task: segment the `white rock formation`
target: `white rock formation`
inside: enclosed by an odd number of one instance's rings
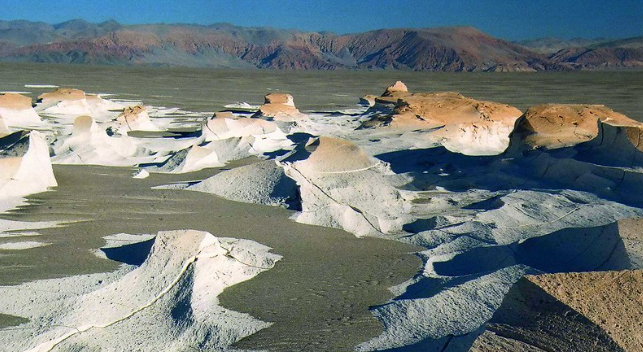
[[[249,279],[263,271],[270,269],[280,257],[269,252],[269,248],[251,241],[226,238],[217,238],[206,232],[183,230],[159,233],[147,258],[142,265],[129,271],[125,268],[116,272],[27,283],[16,287],[0,287],[0,292],[4,298],[0,304],[0,312],[28,318],[28,322],[19,327],[0,330],[0,351],[29,351],[38,352],[83,350],[148,350],[183,351],[195,348],[210,350],[224,350],[235,341],[270,325],[243,314],[219,307],[217,296],[227,287]]]
[[[286,174],[297,182],[301,194],[302,210],[297,217],[298,222],[345,229],[357,236],[376,235],[398,231],[408,218],[405,213],[409,208],[397,189],[392,185],[386,176],[390,172],[385,164],[367,155],[357,146],[349,141],[327,137],[321,137],[308,145],[309,155],[301,160],[284,162],[283,166]]]
[[[160,128],[155,125],[150,119],[147,109],[143,106],[140,105],[136,106],[125,108],[121,114],[117,118],[113,126],[113,130],[119,134],[123,135],[127,135],[127,132],[134,131],[160,131]]]
[[[277,165],[275,161],[269,160],[225,171],[186,188],[188,190],[215,194],[222,197],[236,201],[277,206],[298,206],[297,191],[297,187],[294,181],[286,176],[282,168]]]
[[[109,137],[106,132],[97,125],[91,117],[87,116],[80,116],[75,119],[72,134],[54,147],[55,156],[53,158],[54,163],[61,164],[89,164],[115,166],[131,166],[143,163],[148,163],[158,161],[158,156],[136,140],[125,135]]]
[[[256,118],[266,118],[281,122],[295,122],[299,120],[304,120],[307,116],[299,111],[295,106],[292,95],[283,93],[272,93],[265,96],[265,100],[264,104],[260,106],[258,111],[252,116]]]
[[[5,206],[8,202],[12,202],[27,195],[46,191],[51,187],[57,186],[57,182],[54,175],[50,159],[49,150],[47,143],[42,134],[36,131],[31,131],[29,138],[29,149],[25,155],[21,157],[13,157],[0,159],[0,211],[6,210]]]
[[[30,127],[34,127],[43,125],[41,119],[32,106],[31,98],[15,93],[5,93],[0,95],[0,116],[3,121],[5,126],[4,130],[8,131],[8,127],[12,130],[22,129]],[[2,123],[0,121],[0,135],[2,132]]]

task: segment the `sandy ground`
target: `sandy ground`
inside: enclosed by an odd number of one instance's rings
[[[289,219],[293,212],[281,208],[233,202],[208,194],[175,190],[150,190],[152,186],[190,180],[199,180],[218,172],[212,169],[183,175],[153,174],[145,179],[132,179],[135,169],[92,166],[55,166],[54,171],[59,184],[55,191],[30,196],[29,204],[1,217],[7,219],[25,221],[69,221],[60,227],[38,230],[19,237],[4,238],[4,242],[40,241],[51,245],[26,250],[4,251],[0,257],[0,285],[18,284],[27,281],[114,270],[120,264],[97,257],[93,252],[105,244],[104,236],[117,233],[148,234],[163,230],[192,229],[209,231],[216,236],[233,237],[253,240],[273,248],[272,252],[284,256],[275,267],[253,279],[226,290],[220,297],[223,307],[248,313],[261,320],[276,323],[270,327],[240,342],[238,346],[282,351],[311,350],[325,351],[350,350],[356,345],[380,334],[383,328],[369,311],[369,307],[384,303],[394,295],[387,289],[412,277],[420,268],[421,262],[413,253],[418,249],[398,242],[366,238],[362,239],[340,230],[300,224]],[[8,316],[0,316],[0,326],[17,325],[21,320]],[[255,161],[246,159],[227,166],[234,167]]]

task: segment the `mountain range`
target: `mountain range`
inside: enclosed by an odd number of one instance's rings
[[[310,32],[269,28],[241,27],[223,23],[210,25],[173,24],[125,25],[112,20],[96,24],[82,20],[75,20],[53,25],[41,22],[19,21],[0,21],[0,61],[57,63],[235,68],[309,69],[333,70],[338,69],[398,69],[424,71],[550,71],[643,68],[643,37],[614,40],[598,39],[579,39],[567,40],[548,38],[518,42],[511,42],[495,38],[472,27],[450,27],[423,29],[383,29],[360,33],[340,35],[328,32]]]

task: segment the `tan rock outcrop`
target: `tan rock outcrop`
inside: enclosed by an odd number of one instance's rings
[[[516,127],[516,132],[524,135],[525,142],[534,148],[541,147],[552,149],[570,146],[589,141],[597,137],[599,133],[599,122],[614,126],[627,128],[627,136],[635,146],[640,146],[643,124],[602,105],[564,104],[543,104],[529,108],[521,118]]]
[[[272,118],[276,121],[291,122],[299,120],[305,117],[295,106],[292,95],[281,93],[272,93],[265,96],[264,104],[260,106],[259,110],[252,117],[256,117]]]
[[[5,93],[0,95],[0,108],[10,109],[15,110],[19,110],[32,109],[32,101],[30,97],[27,97],[20,94],[14,93]]]
[[[483,124],[495,122],[513,126],[516,120],[522,113],[517,108],[504,104],[473,99],[454,92],[441,92],[439,93],[415,93],[402,95],[398,100],[391,116],[380,117],[365,123],[364,127],[377,127],[388,126],[396,128],[429,129],[449,125],[478,123]]]
[[[643,351],[643,313],[640,308],[643,304],[643,270],[626,270],[622,271],[566,273],[527,276],[514,285],[489,323],[486,330],[474,343],[471,350],[476,352],[513,351],[560,351],[564,352],[581,351]]]
[[[360,98],[359,103],[359,104],[364,106],[371,107],[375,105],[375,103],[377,96],[373,95],[365,95],[364,97]]]
[[[299,163],[300,169],[312,173],[328,173],[351,172],[368,168],[374,166],[375,163],[371,157],[367,154],[357,145],[347,140],[322,136],[312,141],[307,145],[306,149],[312,152],[309,158],[304,162]]]
[[[130,131],[157,131],[160,129],[151,122],[149,115],[145,106],[138,105],[125,108],[121,114],[116,118],[116,127],[119,133],[123,134]]]
[[[409,92],[407,87],[404,83],[400,81],[396,81],[394,84],[386,88],[385,92],[381,95],[384,97],[391,96],[393,96],[399,93],[405,93]]]
[[[10,132],[5,123],[4,120],[0,114],[0,137],[6,136],[6,135],[10,134]]]
[[[38,96],[38,100],[43,102],[50,101],[70,101],[86,99],[87,96],[84,91],[76,89],[68,88],[59,88],[52,92],[44,93]]]

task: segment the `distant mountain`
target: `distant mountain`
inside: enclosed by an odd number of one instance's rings
[[[222,23],[208,26],[181,24],[124,25],[111,21],[96,24],[81,20],[74,20],[55,25],[25,21],[0,21],[0,61],[128,65],[293,69],[390,69],[448,71],[532,71],[586,69],[617,66],[605,66],[600,63],[578,63],[573,56],[568,56],[559,51],[549,56],[524,46],[498,39],[470,27],[456,27],[425,29],[385,29],[356,34],[340,35],[327,32],[307,32],[269,28],[251,28]],[[627,61],[628,68],[635,65]]]
[[[576,69],[598,69],[621,68],[643,68],[643,37],[630,38],[596,43],[585,47],[580,47],[563,49],[550,56],[551,60],[559,64],[568,65]]]
[[[581,38],[565,39],[549,37],[541,38],[525,40],[516,42],[516,44],[520,45],[530,50],[543,54],[550,55],[564,49],[578,47],[584,47],[607,41],[607,39],[589,39]]]

